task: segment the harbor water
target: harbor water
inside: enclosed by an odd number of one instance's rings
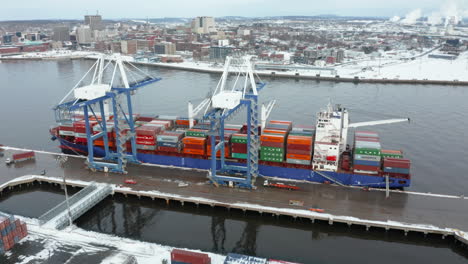
[[[194,248],[223,253],[243,249],[245,253],[266,256],[270,255],[310,263],[362,263],[364,257],[372,259],[388,256],[388,260],[402,260],[397,262],[410,262],[411,258],[426,256],[411,262],[431,262],[437,259],[451,263],[466,262],[466,256],[448,242],[433,238],[415,237],[390,232],[364,233],[360,230],[322,224],[312,225],[287,219],[261,218],[257,215],[246,215],[205,208],[171,208],[145,201],[140,202],[117,197],[113,200],[107,199],[77,221],[78,225],[87,229],[176,246]],[[387,149],[402,149],[406,158],[412,159],[412,185],[409,190],[416,191],[459,195],[466,194],[468,183],[466,179],[468,139],[465,135],[468,128],[467,87],[451,86],[337,83],[288,79],[264,79],[268,84],[261,94],[261,101],[277,100],[277,105],[269,116],[273,119],[290,120],[297,124],[314,125],[316,112],[325,107],[329,101],[340,104],[349,109],[351,122],[358,122],[410,116],[411,122],[365,128],[379,133],[383,147]],[[48,130],[54,123],[54,113],[52,109],[92,65],[92,61],[56,61],[7,62],[0,64],[0,75],[2,95],[0,122],[2,130],[0,144],[58,152],[57,142],[51,142]],[[154,68],[142,68],[163,80],[142,89],[134,97],[134,111],[143,114],[187,115],[187,101],[198,103],[219,80],[219,74],[206,74]],[[36,190],[29,193],[11,197],[18,207],[27,208],[31,205],[27,199],[48,199],[50,191]],[[7,203],[7,199],[0,202],[0,208]],[[311,253],[310,248],[319,254]],[[125,217],[126,211],[131,216]]]

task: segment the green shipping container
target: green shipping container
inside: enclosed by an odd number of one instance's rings
[[[205,137],[207,136],[206,132],[192,131],[186,131],[186,136],[195,137]]]
[[[283,162],[283,159],[282,158],[268,157],[261,157],[260,160],[265,161],[279,162]]]
[[[233,153],[231,154],[232,158],[247,159],[247,154],[245,153]]]
[[[385,153],[381,153],[381,157],[384,158],[403,158],[403,155],[397,154]]]
[[[284,153],[285,151],[285,149],[284,148],[270,147],[261,146],[260,149],[261,152],[272,152],[279,153],[277,152]]]
[[[247,139],[246,137],[242,137],[232,136],[231,141],[233,143],[238,143],[247,144]]]
[[[283,159],[284,157],[284,153],[278,152],[261,152],[260,155],[261,159],[263,157],[274,157]]]
[[[376,149],[362,148],[355,148],[354,153],[354,154],[371,155],[380,156],[381,154],[381,153],[380,149]]]

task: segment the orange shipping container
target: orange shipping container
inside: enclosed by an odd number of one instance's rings
[[[312,158],[312,156],[311,155],[307,155],[291,154],[287,154],[286,157],[287,159],[291,159],[306,160],[311,160]]]
[[[186,144],[193,144],[204,145],[206,141],[206,138],[194,137],[184,137],[183,139],[183,143]]]
[[[95,146],[102,146],[103,148],[104,144],[104,141],[102,140],[95,140],[94,143]],[[113,147],[115,147],[115,143],[116,142],[112,141],[107,142],[109,143],[108,146],[112,148]]]
[[[302,136],[289,136],[287,140],[287,143],[290,144],[310,145],[312,145],[313,142],[312,137]]]
[[[272,142],[283,143],[285,140],[285,136],[283,135],[278,135],[265,134],[261,135],[261,141],[268,142]]]
[[[183,151],[183,153],[188,154],[203,155],[205,155],[205,151],[204,150],[194,149],[189,149],[185,148]]]
[[[275,120],[271,120],[270,123],[275,124],[292,124],[292,121]]]

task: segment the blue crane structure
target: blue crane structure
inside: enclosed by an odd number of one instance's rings
[[[201,119],[210,122],[209,131],[211,150],[211,157],[210,180],[216,185],[225,185],[251,189],[255,187],[255,181],[259,174],[258,164],[259,162],[259,144],[260,146],[259,129],[260,123],[259,119],[258,92],[264,88],[267,83],[261,82],[256,82],[253,70],[253,56],[245,56],[238,58],[227,57],[222,76],[215,90],[194,109],[189,101],[189,116],[190,128],[194,125],[194,117],[203,110],[205,110]],[[245,166],[227,164],[224,156],[225,150],[225,122],[233,117],[244,109],[246,110],[247,136],[247,160]],[[237,75],[232,89],[226,89],[226,82],[230,74]],[[216,153],[221,153],[218,161]],[[216,143],[216,138],[219,138],[219,143]],[[264,125],[263,119],[261,124]]]
[[[83,115],[86,128],[86,136],[88,149],[87,166],[94,171],[99,171],[121,173],[127,173],[126,168],[127,163],[140,163],[137,158],[135,127],[131,96],[141,87],[157,82],[162,79],[152,77],[129,62],[125,63],[119,55],[106,56],[102,55],[77,84],[62,100],[54,109],[57,123],[66,123],[75,122],[75,115]],[[105,154],[101,161],[94,158],[94,142],[99,139],[103,140]],[[108,126],[113,126],[116,150],[112,152],[109,147]],[[104,83],[105,70],[112,69],[112,76],[109,83]],[[94,70],[90,85],[80,86],[83,81]],[[96,134],[89,121],[96,121],[100,129]],[[131,152],[127,152],[127,141],[131,142]],[[120,74],[120,84],[115,84],[114,80],[117,80]],[[112,123],[108,124],[108,119],[112,119]],[[72,91],[75,95],[70,99]],[[133,79],[129,83],[129,77]]]

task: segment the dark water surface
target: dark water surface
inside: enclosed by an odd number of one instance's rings
[[[467,250],[450,239],[442,240],[437,237],[410,234],[406,237],[399,232],[372,231],[367,233],[359,228],[318,223],[313,225],[306,221],[277,218],[211,208],[171,205],[117,196],[105,200],[79,219],[77,225],[86,229],[175,246],[193,248],[222,253],[235,252],[300,261],[306,263],[366,263],[370,262],[389,263],[467,263]],[[271,114],[271,118],[291,120],[298,124],[313,124],[316,112],[327,105],[329,100],[342,104],[350,109],[351,122],[357,122],[399,117],[411,117],[411,123],[394,124],[369,128],[380,133],[382,144],[385,148],[402,149],[407,157],[413,161],[413,183],[410,190],[438,193],[457,194],[467,194],[468,146],[467,87],[420,85],[415,86],[399,85],[334,83],[299,80],[267,79],[268,85],[262,93],[262,101],[277,99],[277,105]],[[0,112],[0,144],[53,151],[58,151],[57,143],[49,140],[48,128],[54,123],[53,107],[76,83],[92,63],[88,61],[6,62],[0,64],[1,95]],[[218,81],[219,75],[157,69],[147,69],[164,80],[144,88],[134,97],[135,112],[186,116],[188,101],[199,102]],[[49,209],[62,198],[61,191],[39,188],[0,198],[0,209],[25,216],[36,217]]]
[[[198,207],[189,204],[184,206],[174,202],[168,205],[163,201],[153,201],[148,198],[125,197],[120,194],[107,198],[78,219],[74,224],[85,229],[140,240],[178,247],[200,249],[206,251],[221,253],[235,252],[245,254],[296,261],[303,263],[368,263],[373,260],[383,264],[404,263],[466,263],[468,256],[468,249],[452,238],[443,239],[439,236],[410,233],[406,237],[402,232],[373,229],[367,233],[363,227],[350,227],[339,224],[330,225],[325,222],[317,222],[311,225],[310,220],[296,220],[286,217],[261,216],[255,213],[244,213],[238,210],[228,211],[224,208]],[[0,202],[0,209],[8,212],[36,217],[51,208],[51,204],[56,204],[64,199],[63,191],[58,187],[52,187],[48,185],[36,186],[28,190],[12,192],[3,196]],[[26,212],[17,206],[28,208],[32,199],[36,199],[33,212]],[[56,255],[66,257],[68,253],[57,251]],[[28,255],[28,248],[22,248],[22,255]]]

